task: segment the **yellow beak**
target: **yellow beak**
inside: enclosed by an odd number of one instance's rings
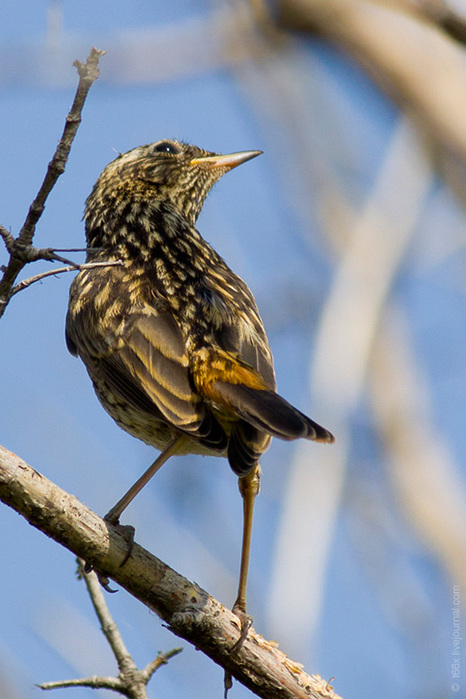
[[[263,153],[258,150],[256,151],[249,151],[241,152],[225,155],[220,155],[208,156],[194,159],[190,161],[190,165],[203,165],[208,169],[225,167],[226,168],[231,169]]]

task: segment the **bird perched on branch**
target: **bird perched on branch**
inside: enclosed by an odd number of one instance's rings
[[[286,440],[301,438],[329,443],[334,441],[333,435],[276,394],[272,354],[252,292],[198,233],[195,224],[209,190],[226,172],[260,154],[260,150],[220,155],[178,141],[164,140],[123,153],[104,169],[86,202],[85,219],[89,261],[122,261],[118,266],[98,267],[82,270],[72,282],[66,328],[68,350],[83,360],[102,406],[125,431],[162,451],[147,471],[105,517],[116,524],[122,512],[151,477],[173,455],[194,453],[225,456],[238,479],[245,508],[239,590],[233,610],[241,618],[243,630],[251,623],[246,613],[246,587],[254,500],[259,490],[259,460],[274,436]]]

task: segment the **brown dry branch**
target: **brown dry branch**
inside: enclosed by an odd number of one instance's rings
[[[17,238],[13,237],[4,227],[0,227],[0,234],[10,255],[9,264],[2,269],[4,275],[0,281],[0,317],[2,316],[11,298],[14,284],[19,274],[27,263],[40,259],[61,259],[57,256],[47,257],[43,250],[39,251],[32,247],[32,242],[37,224],[44,210],[46,201],[59,177],[64,171],[71,147],[81,120],[81,115],[87,95],[92,84],[99,77],[98,64],[105,51],[92,48],[85,64],[79,61],[74,62],[80,77],[73,104],[67,116],[63,133],[55,152],[48,166],[46,174],[38,193],[30,207],[25,221]]]
[[[277,648],[277,643],[267,641],[251,629],[244,643],[236,654],[230,652],[240,634],[240,620],[229,610],[194,583],[190,582],[140,546],[134,543],[130,558],[124,566],[119,566],[126,555],[128,543],[121,527],[110,525],[76,499],[45,478],[14,454],[0,446],[0,499],[25,517],[28,522],[109,577],[159,615],[174,633],[192,643],[258,696],[274,699],[338,699],[331,686],[319,676],[306,674],[301,666],[288,658]]]
[[[79,679],[43,683],[37,686],[44,690],[71,687],[89,687],[95,689],[103,688],[111,690],[133,699],[147,699],[147,685],[155,672],[163,665],[167,664],[169,659],[181,652],[182,648],[176,648],[163,654],[159,652],[156,658],[141,670],[137,668],[109,611],[101,585],[95,572],[86,572],[84,562],[78,558],[79,573],[84,580],[95,611],[101,625],[101,629],[108,641],[118,665],[119,673],[117,677],[103,677],[95,676]]]

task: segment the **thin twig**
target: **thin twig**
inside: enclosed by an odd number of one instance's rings
[[[79,679],[44,683],[37,686],[44,690],[78,686],[96,688],[104,688],[115,691],[132,699],[147,699],[146,687],[152,676],[158,668],[167,663],[170,658],[181,652],[182,648],[176,648],[164,654],[161,653],[142,670],[138,669],[125,645],[116,623],[111,615],[107,605],[96,573],[92,571],[86,572],[85,562],[78,558],[78,570],[80,575],[84,580],[96,614],[100,622],[102,631],[106,637],[117,662],[119,670],[119,677],[105,677],[95,676]]]
[[[13,287],[10,293],[10,297],[23,290],[36,282],[48,277],[72,271],[79,271],[96,267],[117,266],[122,264],[122,262],[118,260],[105,262],[107,261],[78,264],[72,263],[68,266],[55,269],[52,269],[25,279]]]
[[[104,688],[122,693],[121,690],[122,686],[121,681],[117,678],[94,676],[87,678],[79,678],[71,680],[53,681],[35,685],[42,690],[48,690],[60,688],[77,687],[86,687],[96,689]]]
[[[96,573],[92,571],[86,573],[84,560],[78,558],[78,569],[80,576],[84,579],[90,598],[104,634],[112,650],[118,665],[119,673],[118,677],[110,677],[94,676],[69,680],[49,682],[36,685],[41,689],[46,690],[71,687],[89,687],[94,689],[103,688],[114,691],[132,699],[147,699],[146,687],[155,671],[163,665],[167,663],[170,658],[181,652],[182,648],[176,648],[164,654],[161,653],[142,670],[138,669],[125,645],[117,625],[112,616],[107,605]]]
[[[26,219],[19,236],[19,240],[24,244],[31,244],[37,222],[42,214],[47,199],[58,178],[64,171],[71,147],[81,121],[81,115],[88,92],[93,83],[99,76],[98,64],[100,59],[106,52],[100,49],[92,48],[85,64],[77,60],[72,64],[77,68],[80,78],[72,107],[67,117],[63,133],[54,155],[48,166],[47,173],[36,197],[31,205]]]
[[[145,668],[141,671],[142,675],[147,676],[148,679],[163,665],[167,664],[170,659],[182,651],[182,647],[178,647],[164,653],[159,652],[156,658],[152,661],[147,664]]]
[[[73,252],[71,253],[80,252],[90,252],[94,251],[94,252],[103,250],[103,248],[68,248],[64,249],[54,248],[55,253],[59,253],[66,252],[68,253]]]
[[[4,226],[0,224],[0,235],[3,239],[6,247],[9,252],[12,248],[15,240],[13,236]]]
[[[80,78],[71,110],[68,114],[62,136],[55,152],[48,166],[46,174],[38,193],[30,207],[25,221],[18,238],[14,238],[4,227],[0,227],[0,233],[10,254],[9,264],[3,270],[4,274],[0,282],[0,317],[2,316],[10,300],[13,287],[18,275],[28,262],[26,250],[31,255],[31,246],[36,226],[43,212],[47,198],[55,185],[59,177],[64,171],[71,147],[81,120],[81,115],[87,95],[92,84],[99,76],[98,64],[105,51],[92,48],[85,64],[75,60],[74,64],[78,71]]]
[[[38,684],[37,687],[43,690],[49,690],[58,688],[77,687],[87,687],[95,689],[105,688],[129,696],[128,691],[124,686],[120,678],[93,676],[86,678],[80,678],[71,680],[55,681]],[[147,665],[144,669],[139,671],[141,679],[146,679],[146,684],[157,670],[164,665],[166,665],[170,659],[181,652],[183,648],[179,647],[164,653],[159,652],[156,658]]]
[[[82,559],[78,559],[79,571],[86,585],[95,612],[100,622],[102,631],[106,638],[111,648],[117,662],[120,672],[129,669],[130,665],[134,672],[137,669],[125,644],[117,626],[111,615],[103,594],[103,589],[100,584],[98,577],[94,571],[85,572],[85,563]]]

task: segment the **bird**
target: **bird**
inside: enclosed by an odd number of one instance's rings
[[[88,267],[80,271],[71,283],[66,325],[66,341],[69,351],[83,361],[101,405],[123,430],[161,451],[153,463],[104,518],[115,525],[133,498],[172,455],[199,454],[226,457],[237,478],[243,502],[243,530],[238,591],[232,610],[240,618],[243,640],[252,622],[245,605],[254,504],[260,485],[260,460],[274,436],[284,440],[306,439],[332,444],[333,435],[277,394],[273,360],[267,336],[252,292],[199,233],[195,224],[210,189],[225,173],[263,153],[257,150],[221,155],[178,140],[162,140],[122,153],[103,169],[86,201],[84,214]]]

